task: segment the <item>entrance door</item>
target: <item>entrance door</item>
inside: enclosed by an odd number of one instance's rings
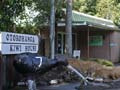
[[[57,36],[57,53],[60,54],[64,54],[65,52],[65,34],[62,33],[58,33]]]
[[[57,53],[60,54],[65,54],[66,53],[65,42],[65,37],[66,37],[65,33],[61,32],[60,31],[57,35]],[[72,41],[73,51],[75,49],[76,43],[76,35],[74,34],[72,34]]]

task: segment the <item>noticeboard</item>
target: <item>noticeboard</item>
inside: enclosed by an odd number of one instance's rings
[[[89,46],[102,46],[103,44],[103,37],[101,36],[90,36],[89,39]]]
[[[17,54],[29,52],[32,53],[37,53],[38,51],[38,36],[36,35],[22,34],[15,33],[5,32],[1,32],[0,35],[0,50],[2,54]]]
[[[73,57],[78,58],[80,58],[80,52],[81,54],[80,50],[74,50],[73,53]]]

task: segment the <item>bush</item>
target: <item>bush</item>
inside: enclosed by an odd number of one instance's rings
[[[107,66],[114,66],[114,65],[111,61],[104,59],[94,58],[91,58],[87,59],[82,59],[85,61],[94,61],[98,63],[99,64]]]
[[[97,58],[92,60],[102,65],[109,66],[113,66],[113,63],[111,61],[103,59],[99,59]]]

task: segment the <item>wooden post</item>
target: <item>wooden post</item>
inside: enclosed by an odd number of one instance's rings
[[[2,90],[2,55],[0,53],[0,90]]]
[[[89,55],[89,27],[88,25],[87,36],[87,58],[91,57]]]
[[[12,55],[5,55],[7,56],[1,55],[0,62],[0,90],[5,90],[9,87],[13,87],[14,83],[14,74],[13,61],[14,56]]]
[[[9,55],[8,56],[0,55],[0,90],[5,90],[9,87],[7,86],[13,86],[13,57]]]
[[[7,55],[6,60],[7,61],[6,64],[6,75],[7,79],[6,77],[7,81],[7,85],[10,87],[13,87],[13,83],[14,79],[13,75],[14,75],[13,65],[13,61],[14,57],[13,55]]]
[[[57,34],[58,36],[57,32],[58,34],[57,26],[57,22],[55,22],[55,53],[58,53],[58,48],[57,50],[58,46],[58,42],[57,41],[58,39]]]
[[[111,40],[111,36],[110,38],[111,34],[111,31],[109,34],[109,60],[112,60],[111,55],[111,45],[110,47]]]
[[[2,90],[5,90],[7,87],[6,80],[7,82],[6,77],[6,56],[2,55]]]
[[[5,90],[6,88],[6,63],[5,56],[3,56],[0,52],[0,90]]]

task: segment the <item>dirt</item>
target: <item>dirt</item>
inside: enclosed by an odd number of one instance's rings
[[[70,65],[71,65],[75,68],[79,70],[81,72],[86,76],[88,76],[94,78],[103,78],[105,80],[115,80],[120,78],[120,66],[117,66],[109,67],[101,65],[93,61],[85,61],[74,59],[69,59],[68,61]]]
[[[72,82],[76,82],[80,81],[80,78],[74,73],[67,69],[67,67],[63,66],[59,66],[54,68],[48,72],[46,72],[46,73],[42,75],[38,75],[36,78],[37,82],[38,85],[43,86],[50,85],[50,81],[53,80],[57,80],[57,84],[59,84],[67,82],[67,83]]]

